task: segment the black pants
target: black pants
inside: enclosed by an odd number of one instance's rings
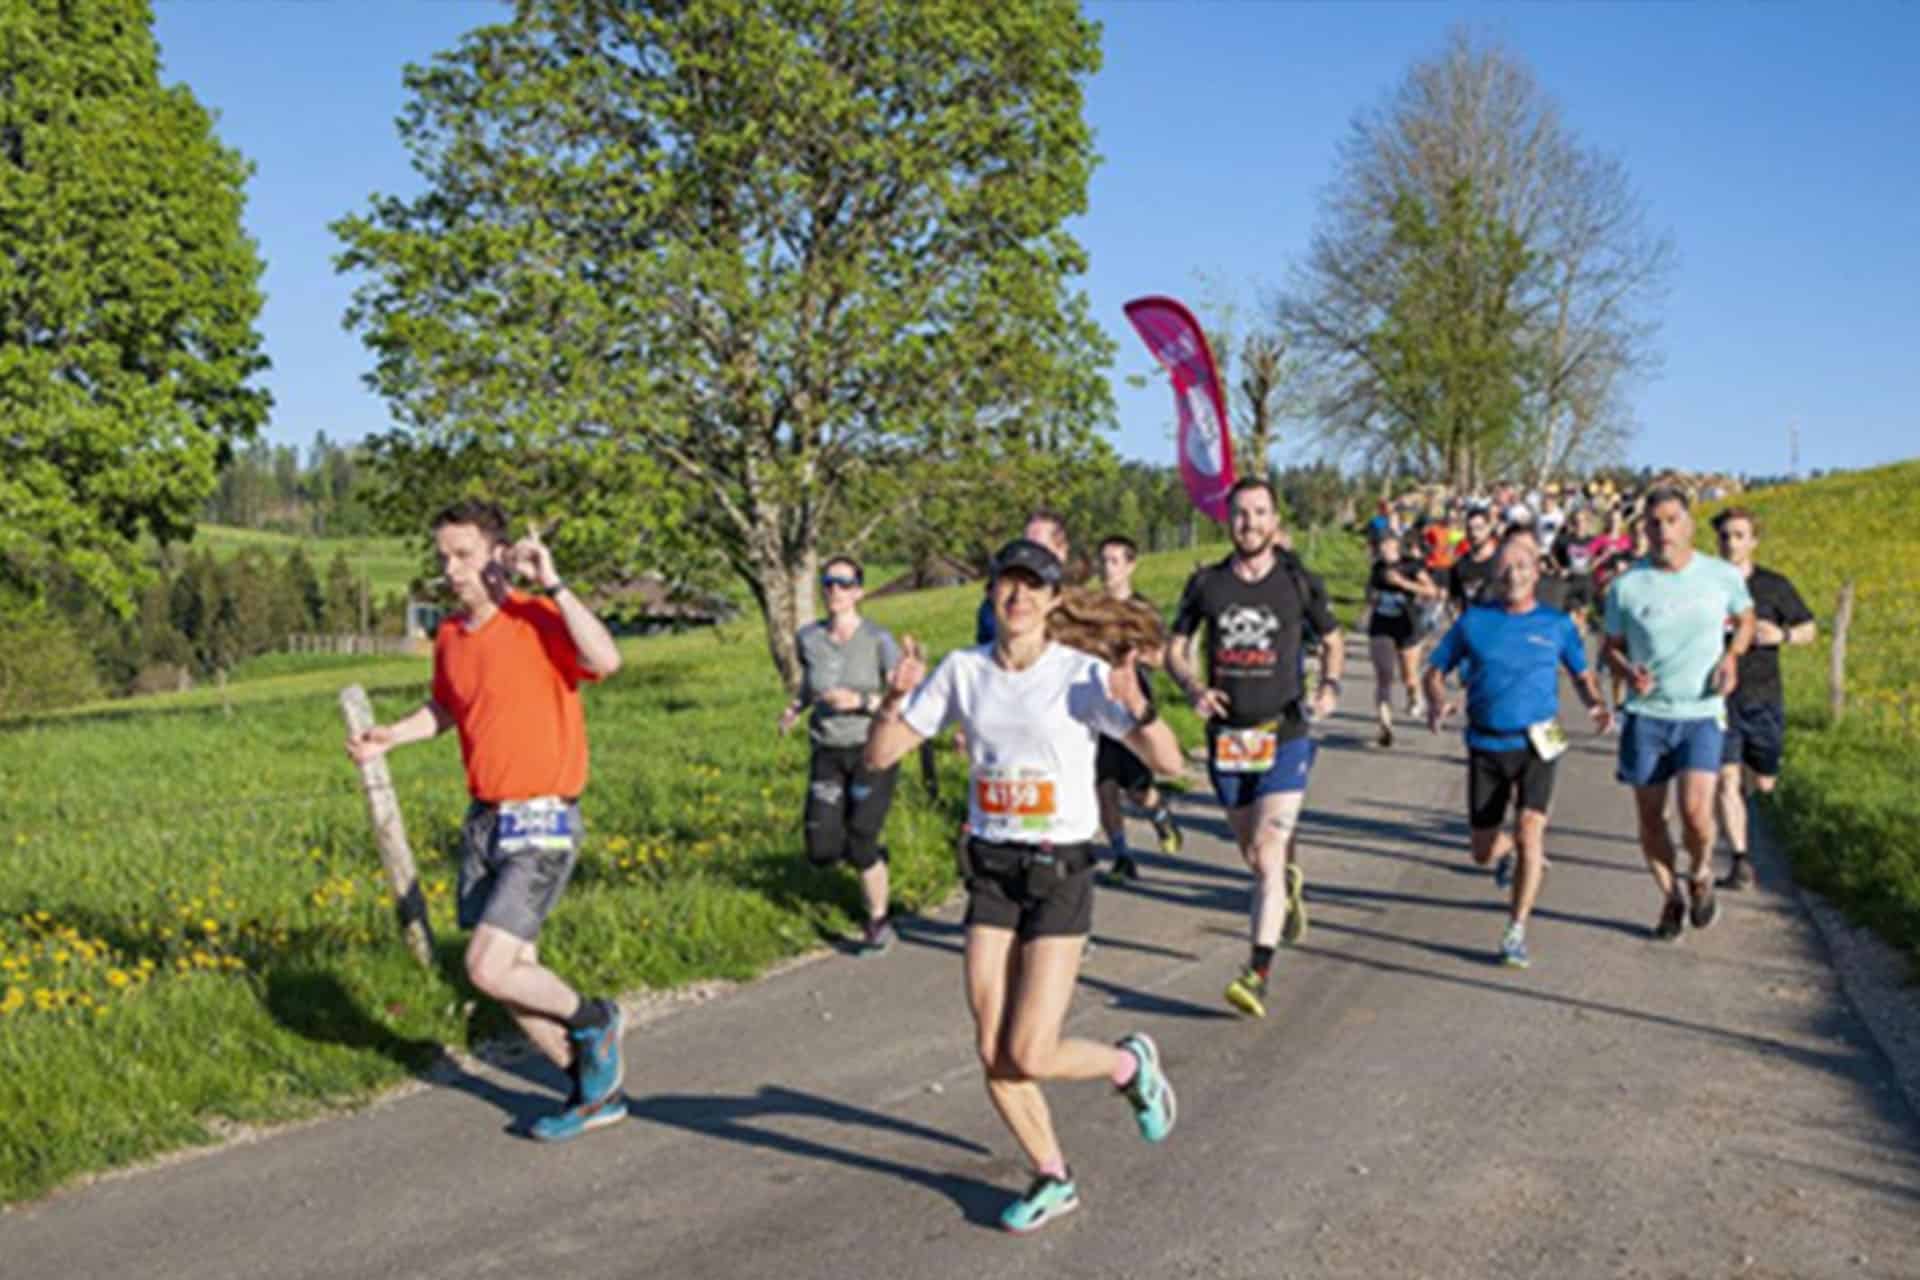
[[[834,748],[814,746],[804,818],[808,859],[816,865],[827,866],[844,859],[863,872],[886,856],[880,842],[897,775],[897,766],[875,774],[862,766],[863,747]]]

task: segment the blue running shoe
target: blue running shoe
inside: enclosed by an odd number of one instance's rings
[[[1497,889],[1504,891],[1510,889],[1512,883],[1515,864],[1515,855],[1511,853],[1504,854],[1496,861],[1493,872],[1493,878]]]
[[[1150,1036],[1136,1032],[1118,1042],[1118,1047],[1136,1057],[1138,1067],[1131,1081],[1120,1090],[1134,1109],[1140,1134],[1146,1141],[1156,1143],[1164,1140],[1173,1129],[1177,1119],[1177,1098],[1160,1065],[1157,1046]]]
[[[1503,935],[1500,951],[1501,963],[1509,967],[1522,968],[1529,968],[1530,961],[1523,928],[1517,924],[1510,924]]]
[[[1020,1235],[1034,1231],[1047,1223],[1076,1209],[1080,1203],[1070,1170],[1064,1179],[1045,1174],[1037,1175],[1023,1196],[1012,1203],[1001,1214],[1001,1223],[1006,1230]]]
[[[620,1089],[624,1076],[624,1065],[621,1048],[624,1017],[618,1003],[602,1000],[601,1004],[606,1014],[605,1022],[570,1032],[576,1046],[578,1084],[583,1102],[605,1101]]]
[[[600,1128],[619,1123],[628,1117],[628,1106],[624,1096],[614,1096],[597,1102],[570,1106],[556,1113],[540,1117],[530,1126],[529,1133],[533,1139],[543,1142],[558,1142],[571,1139]]]

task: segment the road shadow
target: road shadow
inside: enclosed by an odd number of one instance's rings
[[[752,1095],[660,1095],[628,1100],[632,1118],[766,1151],[808,1159],[900,1180],[946,1195],[972,1225],[999,1229],[999,1215],[1012,1194],[1006,1189],[962,1173],[910,1165],[761,1126],[757,1122],[793,1118],[823,1120],[836,1125],[904,1136],[986,1159],[994,1153],[976,1143],[931,1128],[852,1105],[774,1085],[764,1085]]]
[[[1504,897],[1479,900],[1468,900],[1372,889],[1349,887],[1320,881],[1313,884],[1313,897],[1332,903],[1345,904],[1349,902],[1399,904],[1481,913],[1497,913],[1504,917],[1510,909]],[[1532,913],[1534,918],[1565,923],[1636,938],[1651,937],[1651,927],[1640,923],[1589,915],[1536,905]]]

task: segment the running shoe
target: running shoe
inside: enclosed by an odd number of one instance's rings
[[[1177,1102],[1173,1088],[1160,1068],[1157,1046],[1149,1035],[1135,1032],[1118,1042],[1117,1047],[1132,1054],[1139,1064],[1131,1081],[1119,1090],[1133,1107],[1140,1134],[1144,1140],[1154,1143],[1163,1141],[1173,1129],[1177,1118]]]
[[[1687,914],[1687,905],[1683,899],[1676,896],[1667,899],[1658,922],[1655,927],[1653,935],[1656,940],[1667,941],[1677,940],[1684,930]]]
[[[1392,748],[1394,741],[1394,736],[1390,727],[1383,726],[1376,741],[1378,747],[1383,749]]]
[[[1309,922],[1304,896],[1304,873],[1296,861],[1289,861],[1285,871],[1287,912],[1282,929],[1282,940],[1289,945],[1298,945],[1308,934]]]
[[[1494,864],[1493,877],[1496,888],[1502,891],[1509,890],[1512,884],[1515,861],[1515,856],[1512,852],[1500,856]]]
[[[1177,855],[1183,847],[1183,834],[1170,815],[1165,818],[1155,820],[1153,824],[1157,838],[1160,852],[1167,856]]]
[[[1500,950],[1501,963],[1509,967],[1524,968],[1529,967],[1530,961],[1523,928],[1517,924],[1509,924],[1502,938]]]
[[[1224,996],[1228,1004],[1254,1018],[1264,1018],[1266,1014],[1267,979],[1249,967],[1233,980],[1225,990]]]
[[[864,925],[862,940],[856,945],[855,954],[864,957],[878,956],[890,951],[897,938],[897,934],[889,916],[877,921],[869,921]]]
[[[1111,886],[1117,886],[1140,880],[1141,875],[1137,862],[1128,855],[1118,855],[1111,864],[1102,873],[1102,881]]]
[[[1697,930],[1704,930],[1716,922],[1720,913],[1717,897],[1714,890],[1712,881],[1710,877],[1690,883],[1691,905],[1689,911],[1689,923]]]
[[[572,1031],[570,1035],[575,1042],[578,1083],[582,1099],[588,1103],[601,1103],[617,1093],[623,1081],[624,1067],[621,1045],[624,1017],[618,1004],[604,999],[598,1001],[605,1016],[600,1024]]]
[[[1024,1194],[1008,1206],[1001,1215],[1001,1223],[1007,1231],[1020,1234],[1032,1232],[1079,1207],[1077,1190],[1069,1171],[1066,1179],[1044,1174],[1037,1175]]]
[[[529,1134],[533,1139],[543,1142],[558,1142],[572,1139],[594,1130],[616,1124],[628,1117],[628,1105],[624,1097],[616,1095],[591,1103],[571,1105],[556,1113],[539,1117],[530,1125]]]
[[[1737,891],[1742,891],[1755,887],[1757,880],[1750,858],[1746,855],[1737,853],[1733,855],[1732,864],[1727,875],[1718,882],[1719,888]]]

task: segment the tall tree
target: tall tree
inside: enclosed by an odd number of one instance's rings
[[[123,609],[132,610],[139,571],[133,545],[144,532],[168,541],[186,537],[229,445],[254,434],[267,416],[268,396],[248,382],[266,366],[254,322],[261,304],[259,255],[241,225],[247,163],[217,140],[210,117],[184,86],[162,87],[148,0],[12,0],[0,8],[0,422],[0,596],[34,597],[48,565],[62,564]]]
[[[343,268],[367,273],[349,317],[378,356],[374,376],[402,427],[374,444],[384,474],[418,492],[425,477],[483,486],[566,519],[556,534],[563,548],[583,513],[602,535],[580,549],[614,566],[715,554],[752,590],[783,676],[796,678],[791,632],[811,617],[819,541],[844,508],[866,501],[878,522],[912,508],[914,494],[876,505],[873,494],[920,462],[969,454],[1079,453],[1112,411],[1100,370],[1109,346],[1068,282],[1086,264],[1063,221],[1084,209],[1094,149],[1082,112],[1082,82],[1098,65],[1097,30],[1066,0],[521,0],[511,21],[477,30],[428,67],[411,68],[401,131],[428,188],[417,200],[376,198],[369,213],[339,222]]]
[[[1630,432],[1629,391],[1657,367],[1655,310],[1672,264],[1672,244],[1649,229],[1646,212],[1618,160],[1581,144],[1531,73],[1514,55],[1459,29],[1437,56],[1416,63],[1382,106],[1357,116],[1342,149],[1310,249],[1277,307],[1277,319],[1312,361],[1326,390],[1319,410],[1327,440],[1380,470],[1417,458],[1433,473],[1447,464],[1433,455],[1431,426],[1410,418],[1378,361],[1396,306],[1433,284],[1434,261],[1405,251],[1406,200],[1416,200],[1430,225],[1448,221],[1448,199],[1470,191],[1477,216],[1450,220],[1460,235],[1512,235],[1525,255],[1528,269],[1508,286],[1489,273],[1480,303],[1496,302],[1516,315],[1515,342],[1526,349],[1515,411],[1501,431],[1478,439],[1457,462],[1463,471],[1540,477],[1573,465],[1590,466],[1616,455]],[[1436,240],[1432,254],[1465,257],[1460,247]]]

